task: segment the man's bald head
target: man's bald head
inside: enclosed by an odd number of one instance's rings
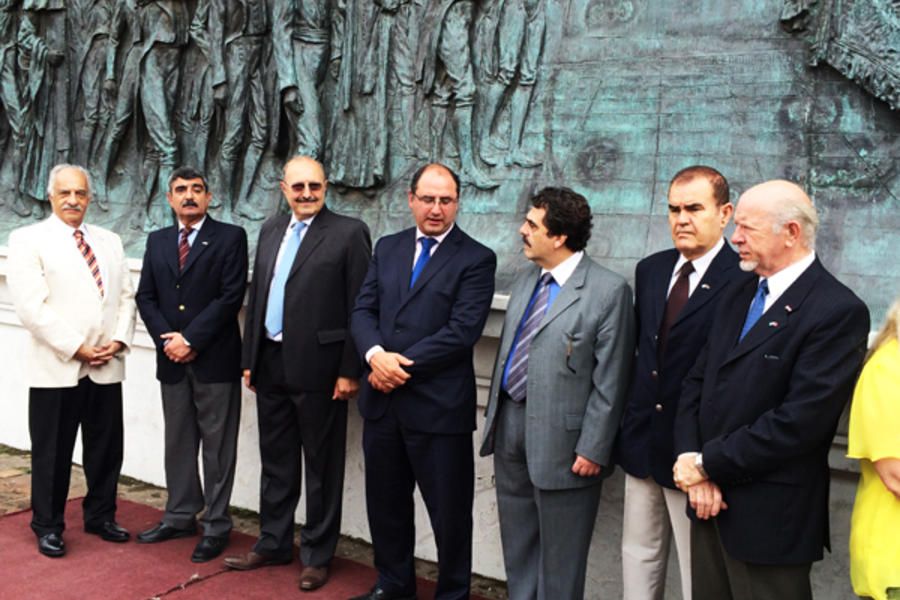
[[[818,218],[810,198],[797,184],[784,180],[773,180],[751,187],[741,196],[734,215],[735,229],[732,239],[740,254],[742,269],[755,272],[764,277],[768,277],[805,257],[814,249]]]

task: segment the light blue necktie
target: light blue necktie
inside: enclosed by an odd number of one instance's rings
[[[273,278],[269,293],[266,311],[265,325],[268,336],[273,337],[282,332],[283,326],[283,315],[285,286],[293,264],[296,253],[301,243],[302,233],[306,226],[304,222],[297,222],[293,228],[292,233],[285,243],[284,251]]]
[[[410,288],[412,288],[416,280],[424,269],[431,256],[431,248],[437,243],[437,239],[427,237],[420,238],[422,248],[418,258],[413,268],[410,284]]]
[[[743,339],[748,332],[763,314],[766,298],[769,292],[768,287],[767,280],[763,279],[759,284],[758,288],[750,307],[747,316],[740,334],[739,341]]]

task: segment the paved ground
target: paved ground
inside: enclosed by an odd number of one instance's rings
[[[30,458],[26,453],[0,445],[0,515],[28,509],[30,505]],[[166,498],[165,490],[127,477],[121,477],[118,492],[120,497],[164,510]],[[352,538],[342,537],[336,550],[339,556],[370,565],[372,564],[372,553],[370,544]],[[472,592],[488,598],[502,600],[507,598],[505,583],[473,575]],[[232,509],[235,530],[254,536],[258,534],[258,514],[242,509]],[[73,465],[69,497],[79,497],[87,493],[82,469],[77,465]],[[436,564],[426,561],[417,561],[418,576],[436,580],[437,570]],[[299,544],[299,528],[296,533]]]

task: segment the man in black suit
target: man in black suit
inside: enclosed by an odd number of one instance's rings
[[[739,250],[741,269],[755,273],[730,285],[718,306],[707,344],[684,383],[675,429],[675,450],[680,454],[674,466],[674,482],[689,495],[694,520],[691,527],[692,582],[694,598],[736,599],[812,599],[809,575],[812,561],[821,559],[823,546],[828,547],[829,448],[843,407],[849,398],[864,355],[870,315],[862,301],[824,269],[814,252],[818,216],[807,195],[794,183],[778,180],[757,185],[742,195],[735,213],[735,230],[731,240]]]
[[[293,214],[274,216],[261,227],[247,309],[242,363],[246,385],[257,392],[257,409],[262,467],[260,498],[260,536],[250,553],[225,558],[227,567],[245,570],[267,565],[286,564],[292,561],[294,516],[301,488],[301,449],[306,469],[306,520],[301,533],[301,590],[311,591],[325,584],[340,532],[346,434],[347,400],[357,395],[362,366],[348,330],[349,314],[367,268],[372,247],[367,226],[359,220],[336,214],[325,207],[326,181],[321,164],[309,157],[294,157],[285,166],[280,187]]]
[[[685,496],[673,484],[671,467],[676,458],[673,447],[673,428],[682,382],[706,341],[713,312],[727,285],[740,275],[737,255],[722,237],[733,211],[726,179],[716,170],[706,166],[693,166],[680,170],[671,180],[668,193],[668,216],[674,248],[656,253],[638,262],[635,273],[635,299],[638,326],[637,355],[631,393],[618,439],[618,461],[626,473],[622,549],[624,600],[663,600],[669,551],[673,537],[677,547],[684,600],[690,600],[690,522],[685,513]]]
[[[365,460],[367,508],[378,577],[374,587],[355,600],[410,600],[415,599],[413,489],[418,485],[429,513],[438,549],[439,573],[435,598],[441,600],[469,598],[471,568],[474,479],[472,432],[475,428],[476,391],[472,349],[480,337],[493,298],[496,258],[493,252],[464,233],[455,222],[459,197],[459,179],[448,167],[433,163],[418,170],[413,176],[407,198],[417,226],[380,239],[351,317],[352,336],[371,369],[358,401],[364,421],[363,446]]]
[[[153,543],[196,534],[195,516],[207,506],[200,520],[204,532],[190,559],[195,562],[206,562],[218,556],[225,549],[233,523],[227,511],[234,479],[240,408],[240,334],[237,316],[243,303],[248,266],[246,233],[242,228],[216,221],[206,214],[211,197],[205,175],[190,167],[179,167],[169,175],[167,197],[178,223],[149,234],[136,299],[141,316],[157,348],[157,374],[161,387],[165,432],[165,464],[168,499],[161,523],[137,535],[138,542]],[[202,441],[203,487],[201,483],[196,458]]]

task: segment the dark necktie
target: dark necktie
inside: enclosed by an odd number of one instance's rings
[[[89,244],[84,239],[83,231],[77,230],[73,233],[77,241],[77,247],[82,254],[89,268],[102,297],[104,293],[103,284],[98,262]]]
[[[546,272],[541,278],[534,302],[529,312],[521,326],[515,349],[509,359],[510,365],[507,377],[506,390],[511,399],[516,402],[521,402],[525,400],[526,394],[527,370],[530,345],[545,314],[549,303],[549,285],[553,278],[550,272]]]
[[[193,231],[192,227],[187,226],[182,229],[179,244],[179,269],[183,270],[186,259],[191,247],[188,241],[188,237]]]
[[[739,341],[743,339],[748,332],[759,319],[764,311],[765,301],[769,291],[767,279],[761,280],[748,312],[742,329],[740,334]]]
[[[414,265],[410,282],[410,288],[412,288],[415,282],[425,267],[425,266],[431,257],[431,248],[437,243],[436,239],[428,237],[421,237],[421,251]]]
[[[695,270],[691,261],[686,261],[679,270],[679,275],[670,292],[666,304],[663,319],[659,331],[657,349],[658,347],[658,358],[660,365],[665,354],[668,338],[669,331],[687,302],[689,297],[689,276]]]

